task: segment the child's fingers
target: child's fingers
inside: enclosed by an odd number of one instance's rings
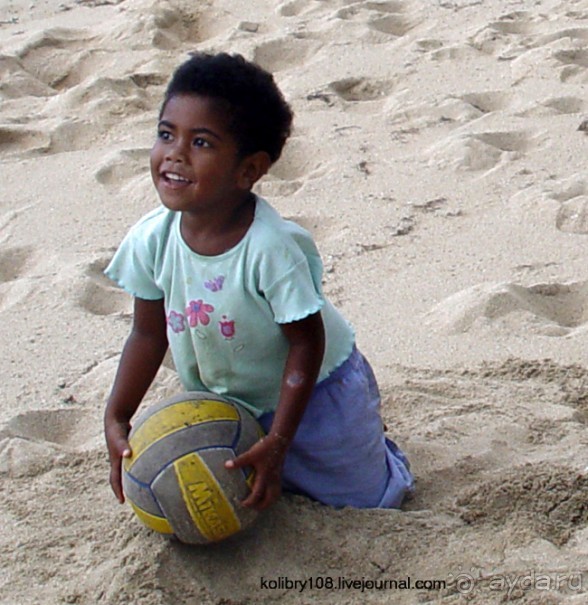
[[[119,436],[116,440],[114,444],[114,448],[117,455],[121,458],[130,458],[132,455],[132,451],[126,435],[122,436]]]
[[[113,491],[120,503],[123,503],[125,499],[122,487],[122,476],[121,467],[123,458],[130,458],[132,454],[131,449],[126,439],[121,439],[115,447],[115,452],[111,459],[110,485]]]
[[[253,466],[257,458],[256,455],[249,450],[238,456],[234,459],[225,461],[224,467],[228,469],[236,469],[248,466]]]
[[[265,499],[266,491],[266,486],[264,482],[259,479],[254,482],[251,493],[240,503],[245,507],[257,509],[258,505]]]
[[[273,504],[277,500],[281,492],[280,484],[269,483],[271,484],[264,484],[258,487],[254,485],[252,492],[241,504],[245,507],[254,509],[260,511],[264,510]]]
[[[128,423],[116,422],[107,422],[105,428],[105,432],[110,461],[110,482],[111,488],[119,502],[123,503],[125,499],[122,488],[122,480],[121,467],[123,458],[130,458],[132,455],[132,451],[128,441],[129,427]]]
[[[128,425],[123,423],[112,423],[106,427],[106,440],[111,459],[117,456],[127,458],[131,456],[131,449],[128,440],[128,433],[129,435]]]
[[[123,504],[125,499],[122,487],[121,470],[120,459],[118,464],[111,462],[110,480],[110,484],[113,491],[119,502]]]

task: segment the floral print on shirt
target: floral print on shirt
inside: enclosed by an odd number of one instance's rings
[[[204,303],[202,299],[195,301],[193,300],[189,302],[185,312],[191,327],[195,327],[199,324],[205,326],[210,323],[209,313],[214,312],[214,307],[208,303]]]
[[[167,323],[175,333],[179,333],[185,331],[185,319],[184,315],[172,310],[169,314],[167,318]]]

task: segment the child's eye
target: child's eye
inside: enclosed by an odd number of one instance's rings
[[[167,141],[171,140],[172,136],[170,132],[168,131],[162,130],[158,130],[157,135],[158,138]]]
[[[206,148],[211,147],[210,143],[206,140],[200,137],[196,137],[193,142],[193,146],[201,148]]]

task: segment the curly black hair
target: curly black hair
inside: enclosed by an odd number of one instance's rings
[[[173,97],[179,95],[198,95],[212,98],[226,114],[228,119],[228,129],[237,141],[239,152],[242,157],[258,151],[267,152],[273,164],[280,156],[284,145],[291,132],[293,113],[276,84],[271,74],[257,65],[246,60],[241,55],[194,53],[189,59],[177,68],[167,88],[160,113],[160,117],[168,101]]]

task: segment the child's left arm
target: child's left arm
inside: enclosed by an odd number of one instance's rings
[[[256,474],[252,492],[243,502],[244,506],[262,510],[268,507],[279,497],[281,490],[281,472],[287,450],[295,435],[316,382],[324,355],[325,343],[324,328],[320,311],[301,320],[281,325],[283,332],[289,343],[289,350],[283,374],[279,401],[269,433],[246,452],[231,462],[227,462],[228,468],[240,468],[246,466],[253,466]]]

